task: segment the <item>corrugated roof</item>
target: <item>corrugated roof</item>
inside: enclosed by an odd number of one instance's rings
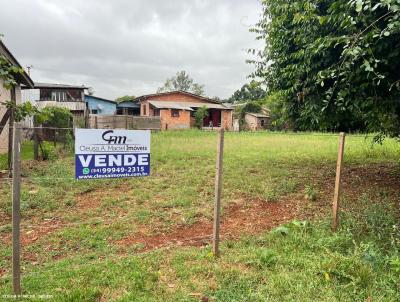
[[[171,101],[160,101],[154,100],[156,101],[149,101],[149,103],[153,105],[155,107],[161,109],[161,108],[172,109],[177,109],[185,107],[190,109],[182,109],[185,110],[192,110],[192,108],[199,108],[204,106],[210,109],[212,109],[231,110],[232,109],[226,107],[221,104],[209,103],[201,103],[183,102],[175,101],[177,102]],[[177,107],[178,108],[173,108],[173,107]]]
[[[34,88],[39,89],[44,88],[48,88],[53,89],[51,88],[62,89],[86,89],[90,88],[83,85],[74,85],[55,83],[41,83],[35,82],[34,84]]]
[[[99,97],[93,95],[89,95],[85,94],[85,96],[84,94],[85,98],[91,98],[96,99],[102,101],[113,103],[116,104],[114,103],[118,103],[114,100],[112,100]]]
[[[192,96],[199,99],[212,103],[220,104],[221,103],[217,101],[209,98],[191,93],[186,91],[178,90],[176,91],[162,92],[158,93],[143,95],[136,98],[136,100],[139,100],[150,97],[167,95],[170,94],[174,94],[178,93],[187,95]]]
[[[245,113],[253,116],[254,116],[258,118],[269,118],[269,115],[268,115],[261,113]]]
[[[183,102],[174,102],[156,101],[149,101],[149,103],[153,106],[158,109],[176,109],[180,110],[193,111],[193,109],[185,103]]]

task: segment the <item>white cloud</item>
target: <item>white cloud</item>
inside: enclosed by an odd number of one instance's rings
[[[64,82],[74,84],[83,84],[94,87],[99,96],[114,98],[126,94],[137,95],[154,92],[166,79],[180,70],[185,70],[198,82],[205,85],[207,95],[212,96],[229,97],[234,91],[247,81],[246,77],[254,68],[244,63],[248,56],[244,49],[260,46],[254,35],[248,31],[248,26],[257,22],[261,8],[258,0],[196,0],[192,1],[182,0],[116,0],[112,1],[86,0],[51,1],[47,0],[14,0],[0,11],[0,32],[5,35],[4,41],[23,65],[33,65],[32,76],[35,81]]]

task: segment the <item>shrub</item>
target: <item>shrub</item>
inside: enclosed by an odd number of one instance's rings
[[[202,128],[203,123],[203,119],[208,116],[208,111],[207,107],[203,106],[203,107],[198,108],[195,113],[195,126],[200,129]]]

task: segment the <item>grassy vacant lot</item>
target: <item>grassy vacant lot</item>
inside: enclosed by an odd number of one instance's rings
[[[23,264],[23,292],[32,295],[52,295],[55,301],[364,301],[370,297],[375,301],[398,301],[400,296],[400,240],[398,216],[400,177],[400,143],[387,139],[383,145],[371,145],[371,138],[352,136],[346,137],[342,222],[338,234],[331,234],[328,221],[334,183],[338,136],[314,134],[227,133],[225,143],[222,232],[224,239],[221,258],[214,260],[209,247],[213,206],[213,190],[216,149],[216,134],[211,132],[183,131],[152,134],[152,177],[136,179],[83,181],[73,181],[73,159],[69,154],[52,161],[36,163],[25,159],[23,166],[22,222]],[[11,218],[10,183],[4,180],[0,182],[0,295],[11,293]],[[28,145],[25,157],[30,158]]]

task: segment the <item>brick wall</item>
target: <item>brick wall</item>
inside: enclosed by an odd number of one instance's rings
[[[179,117],[173,117],[171,113],[171,109],[165,109],[160,111],[161,127],[162,130],[184,129],[186,129],[190,128],[191,120],[190,115],[190,111],[179,110]]]
[[[148,116],[153,114],[152,110],[149,105],[148,101],[166,101],[171,102],[176,101],[180,102],[199,103],[204,103],[206,102],[193,96],[177,93],[171,93],[173,94],[162,95],[149,97],[142,101],[141,100],[140,115],[143,116]]]
[[[203,100],[196,97],[180,93],[172,93],[170,94],[154,96],[149,97],[141,101],[140,114],[142,116],[153,116],[154,114],[153,110],[150,106],[149,101],[164,101],[171,102],[175,101],[179,102],[198,103],[208,103]],[[190,111],[179,110],[179,117],[171,117],[171,110],[164,109],[160,111],[161,127],[162,130],[171,129],[186,129],[194,126],[194,118],[190,118]],[[225,130],[232,130],[232,110],[222,110],[221,118],[221,122]]]
[[[222,112],[221,119],[221,123],[222,127],[226,130],[232,130],[233,125],[231,124],[233,123],[232,116],[233,113],[232,110],[223,110]]]

